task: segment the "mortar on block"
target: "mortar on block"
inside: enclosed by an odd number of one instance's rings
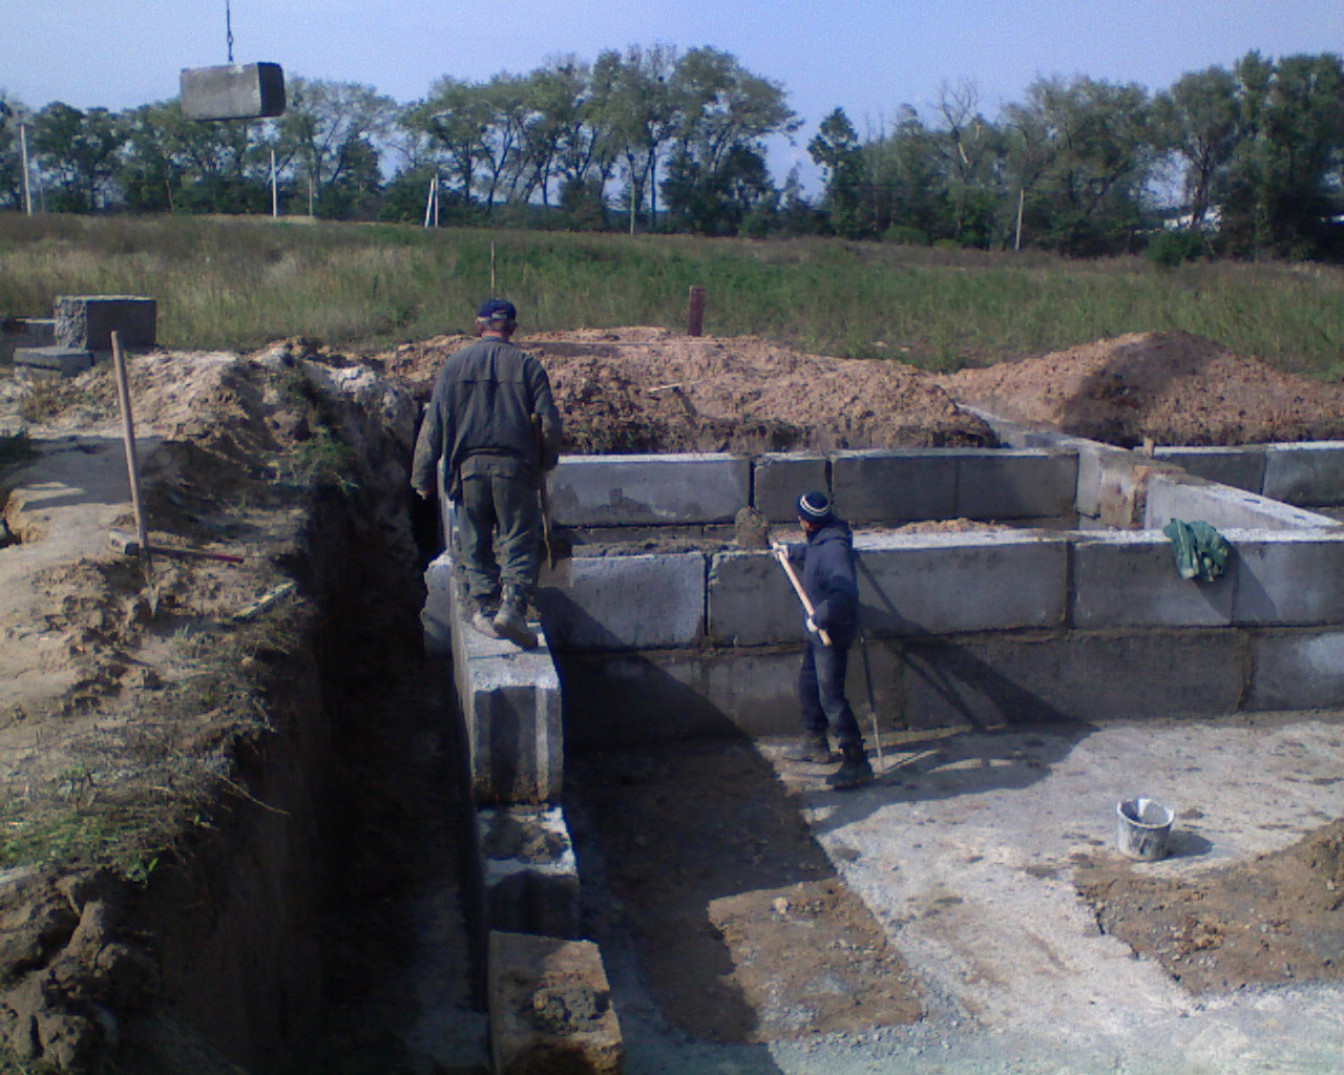
[[[1137,860],[1154,861],[1165,857],[1171,828],[1174,820],[1174,814],[1171,809],[1156,800],[1148,798],[1136,798],[1122,801],[1117,804],[1117,846],[1122,854]]]

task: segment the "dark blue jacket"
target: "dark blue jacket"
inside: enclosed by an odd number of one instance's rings
[[[814,621],[816,626],[827,631],[834,646],[846,646],[853,642],[859,627],[859,604],[852,531],[843,519],[834,518],[809,536],[807,544],[790,546],[791,558],[796,559],[799,552],[803,561],[803,589],[815,608]]]

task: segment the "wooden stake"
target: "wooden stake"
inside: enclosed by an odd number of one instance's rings
[[[705,306],[705,288],[701,285],[691,285],[689,292],[688,323],[688,335],[692,337],[700,337],[703,332],[703,326]]]
[[[114,330],[111,335],[113,358],[117,382],[132,502],[138,533],[140,558],[148,581],[153,582],[153,570],[147,530],[142,508],[134,427],[126,362],[119,333]]]

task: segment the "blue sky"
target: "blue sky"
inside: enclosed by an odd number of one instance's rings
[[[1271,57],[1300,53],[1344,52],[1344,0],[829,0],[593,0],[587,3],[529,0],[230,0],[235,62],[275,61],[290,75],[364,83],[404,103],[420,98],[440,75],[480,81],[500,71],[528,72],[552,56],[571,54],[590,61],[603,49],[664,43],[686,49],[707,44],[732,53],[750,70],[781,83],[804,123],[793,145],[772,145],[771,164],[781,182],[792,160],[806,161],[806,144],[827,112],[842,105],[861,133],[889,120],[906,104],[930,118],[941,86],[969,80],[979,88],[981,111],[992,118],[1039,76],[1078,75],[1161,90],[1189,71],[1231,64],[1253,48]],[[116,110],[176,96],[180,68],[227,63],[226,0],[0,0],[0,90],[36,109],[57,99],[79,108],[102,106]]]

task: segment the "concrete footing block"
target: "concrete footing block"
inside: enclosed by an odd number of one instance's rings
[[[1076,451],[983,449],[966,449],[957,455],[955,516],[981,520],[1008,520],[1070,516],[1076,513],[1076,493],[1078,477],[1078,456]]]
[[[1262,445],[1246,446],[1215,446],[1159,447],[1154,450],[1158,460],[1179,466],[1189,474],[1202,479],[1257,494],[1264,493],[1264,482],[1266,467],[1266,448]]]
[[[902,451],[844,451],[833,454],[831,467],[832,497],[840,515],[854,523],[879,521],[896,522],[951,518],[955,515],[957,451],[941,449],[910,449]]]
[[[1158,531],[1111,531],[1095,538],[1073,541],[1071,625],[1075,628],[1221,626],[1232,623],[1236,568],[1213,582],[1182,579],[1177,569],[1171,541]]]
[[[1155,474],[1148,482],[1144,523],[1146,529],[1160,530],[1173,518],[1189,521],[1204,521],[1220,530],[1237,529],[1286,530],[1340,527],[1340,523],[1328,517],[1255,494],[1190,478],[1184,475]]]
[[[559,648],[581,650],[611,650],[680,647],[696,645],[704,630],[707,557],[699,553],[685,553],[573,558],[565,562],[566,570],[547,577],[550,584],[538,590],[535,599],[552,645]]]
[[[580,937],[579,881],[575,854],[561,807],[512,806],[481,809],[477,816],[478,835],[482,858],[486,912],[489,929],[576,939]]]
[[[156,347],[157,303],[153,298],[129,296],[58,296],[55,302],[55,334],[57,343],[63,347],[96,351],[111,351],[111,332],[118,332],[123,347],[130,349]]]
[[[55,346],[55,319],[44,318],[0,317],[0,365],[9,364],[14,361],[14,354],[17,348],[38,348]]]
[[[274,63],[254,63],[225,65],[184,69],[180,73],[180,104],[184,118],[195,120],[253,119],[279,116],[285,112],[286,98],[282,67]]]
[[[1266,532],[1232,530],[1225,533],[1235,552],[1236,588],[1232,617],[1236,624],[1250,626],[1344,625],[1344,589],[1336,581],[1344,578],[1344,527],[1331,530]]]
[[[564,457],[549,477],[549,499],[554,524],[561,526],[630,526],[664,524],[732,523],[738,511],[749,503],[751,461],[721,452],[670,456],[588,456]]]
[[[73,377],[91,368],[94,357],[89,350],[56,346],[46,347],[19,347],[14,352],[14,364],[17,372],[39,372],[61,377]]]
[[[798,497],[804,493],[814,490],[829,490],[828,462],[825,456],[809,453],[769,453],[756,458],[753,468],[753,506],[771,523],[796,524]]]
[[[624,1068],[625,1049],[599,947],[591,942],[495,931],[490,934],[488,949],[488,993],[494,1075],[539,1075],[546,1072],[581,1073],[585,1075],[620,1075]]]
[[[1344,631],[1304,631],[1269,632],[1254,637],[1251,644],[1252,672],[1245,708],[1251,711],[1278,711],[1312,709],[1337,709],[1344,705]]]
[[[426,651],[436,654],[451,652],[458,701],[465,727],[475,801],[479,803],[541,803],[559,801],[563,779],[562,703],[559,680],[543,633],[539,648],[527,652],[505,640],[487,638],[466,625],[451,556],[443,553],[426,570],[427,603],[422,614]]]
[[[1344,442],[1335,441],[1300,444],[1271,444],[1265,450],[1264,481],[1259,491],[1273,499],[1300,506],[1322,506],[1344,504]]]
[[[1036,636],[1004,635],[905,642],[901,692],[903,717],[911,727],[995,726],[1019,722],[1223,714],[1239,709],[1248,661],[1248,641],[1242,632],[1225,629],[1172,631],[1044,633]]]

